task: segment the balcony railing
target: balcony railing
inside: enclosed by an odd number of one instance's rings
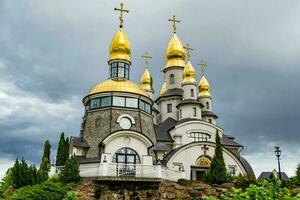
[[[83,177],[123,177],[154,178],[158,178],[166,180],[176,181],[184,176],[183,172],[176,171],[160,165],[154,165],[132,164],[109,163],[108,163],[96,163],[92,164],[81,164],[79,170],[80,168],[80,176]],[[61,167],[57,167],[53,170],[57,173],[61,170]]]

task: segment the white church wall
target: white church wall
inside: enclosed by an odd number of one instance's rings
[[[206,133],[210,135],[211,136],[209,140],[207,141],[215,142],[215,139],[217,127],[212,124],[202,121],[188,121],[188,122],[181,124],[180,124],[170,131],[171,136],[172,136],[175,141],[176,145],[177,144],[176,147],[190,143],[194,141],[193,138],[189,137],[189,133],[192,132],[197,132]],[[175,137],[181,137],[181,144],[180,144],[176,143]],[[218,128],[220,137],[222,137],[223,130]]]
[[[204,151],[200,148],[205,144],[206,144],[209,149],[207,150],[206,155],[212,158],[214,155],[215,148],[215,144],[206,143],[192,143],[192,144],[185,147],[180,150],[174,154],[172,158],[168,161],[167,166],[172,169],[176,169],[179,162],[183,165],[185,172],[185,177],[186,179],[190,179],[191,173],[191,166],[196,166],[196,163],[198,159],[201,155],[204,155]],[[238,160],[232,153],[225,149],[223,149],[223,154],[225,163],[227,167],[232,166],[236,167],[236,174],[237,176],[240,172],[242,174],[246,174],[246,171]]]
[[[204,107],[201,109],[204,111],[212,111],[212,102],[211,98],[200,98],[199,100],[203,105]],[[208,102],[208,106],[207,108],[207,104]]]
[[[201,109],[199,105],[191,104],[186,104],[180,107],[181,111],[182,115],[181,113],[181,118],[179,119],[188,118],[192,118],[201,119],[202,115],[201,113]],[[196,116],[194,116],[194,109],[193,111],[194,107],[196,110]]]
[[[198,96],[197,91],[198,91],[196,85],[191,84],[187,84],[182,86],[183,92],[183,100],[188,99],[192,99],[196,100],[197,98],[197,94]],[[191,92],[192,88],[194,91],[194,95],[192,98]]]
[[[160,105],[159,106],[160,110],[160,114],[161,122],[163,122],[165,120],[170,117],[176,120],[178,120],[178,109],[176,107],[181,101],[181,99],[179,98],[171,98],[173,99],[168,99],[161,101]],[[167,106],[168,108],[168,104],[172,104],[172,112],[168,113]]]
[[[165,74],[166,76],[166,83],[167,89],[180,88],[181,88],[182,76],[183,68],[174,68],[167,70]],[[173,74],[174,74],[175,79],[175,83],[174,84],[170,84],[170,75]]]
[[[145,137],[144,138],[141,134],[133,133],[127,133],[122,132],[122,133],[111,135],[111,138],[108,138],[103,141],[105,145],[105,153],[109,153],[113,156],[117,151],[118,150],[122,148],[130,148],[137,152],[142,163],[142,160],[143,156],[148,156],[148,147],[152,146],[151,142]]]

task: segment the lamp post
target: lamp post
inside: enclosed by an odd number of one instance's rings
[[[281,151],[279,146],[275,146],[275,151],[274,151],[278,161],[278,166],[279,174],[279,178],[281,181],[281,174],[280,161]]]

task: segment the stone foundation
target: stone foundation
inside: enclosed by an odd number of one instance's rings
[[[80,200],[170,200],[183,199],[201,199],[206,196],[212,196],[219,197],[224,189],[229,189],[234,186],[232,184],[214,185],[209,185],[201,182],[181,181],[180,184],[173,182],[169,181],[155,182],[126,182],[108,181],[102,182],[98,181],[86,180],[79,185],[74,189]]]

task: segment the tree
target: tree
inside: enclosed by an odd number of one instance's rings
[[[228,181],[229,177],[225,164],[222,151],[222,147],[218,130],[217,129],[216,136],[216,143],[215,154],[212,160],[210,168],[206,176],[207,181],[211,183],[216,183],[218,184],[223,183]]]
[[[60,173],[60,179],[64,182],[66,183],[75,182],[75,183],[80,181],[79,169],[79,165],[78,165],[76,160],[74,156],[72,156],[67,160]]]
[[[50,140],[46,140],[44,144],[43,155],[41,161],[40,167],[38,171],[38,174],[39,182],[42,182],[48,179],[48,174],[50,170],[51,166],[50,157],[51,149],[51,145],[49,141]]]
[[[296,170],[295,183],[296,185],[300,185],[300,165],[299,163]]]
[[[68,159],[69,155],[69,140],[67,137],[65,140],[64,132],[62,132],[60,138],[59,142],[58,147],[56,158],[56,166],[63,166]]]
[[[22,157],[22,160],[20,162],[17,158],[14,165],[11,169],[11,184],[14,188],[18,188],[29,185],[33,185],[37,183],[38,183],[37,175],[37,171],[35,165],[28,166],[25,160]]]

